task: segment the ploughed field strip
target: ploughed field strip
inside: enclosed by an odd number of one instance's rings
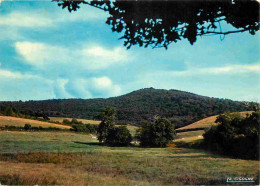
[[[239,176],[250,176],[255,178],[258,174],[258,161],[234,159],[211,154],[202,150],[182,148],[150,148],[128,147],[114,147],[100,146],[97,141],[93,136],[68,132],[18,132],[0,131],[0,164],[1,168],[0,173],[0,179],[2,184],[37,184],[94,185],[149,185],[154,184],[158,185],[187,184],[221,184],[226,182],[226,177]]]

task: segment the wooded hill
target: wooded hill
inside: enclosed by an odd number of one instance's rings
[[[192,93],[176,90],[168,90],[149,88],[144,88],[121,96],[104,99],[99,98],[97,99],[58,99],[38,101],[28,101],[24,102],[20,101],[12,102],[0,102],[1,111],[2,110],[9,105],[21,113],[36,116],[41,114],[45,114],[48,116],[67,117],[93,119],[99,119],[98,116],[103,109],[107,107],[112,107],[117,109],[117,122],[120,124],[125,124],[140,125],[142,120],[146,120],[151,121],[157,116],[165,117],[171,120],[177,127],[184,126],[209,116],[220,114],[230,111],[231,112],[235,112],[246,111],[251,109],[243,102],[234,101],[225,99],[212,98],[198,95]]]

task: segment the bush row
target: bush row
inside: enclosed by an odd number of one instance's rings
[[[4,127],[0,127],[0,130],[16,131],[70,131],[67,129],[60,129],[62,128],[52,127],[44,128],[40,126],[41,127],[33,127],[29,124],[25,124],[25,126],[23,127],[11,126],[5,125]]]

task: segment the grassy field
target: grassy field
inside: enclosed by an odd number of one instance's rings
[[[53,127],[55,127],[65,129],[70,129],[71,127],[69,126],[57,124],[46,122],[40,121],[29,119],[20,118],[7,116],[0,116],[0,126],[4,127],[6,125],[11,126],[22,127],[26,124],[29,124],[34,127],[40,127],[40,126],[44,128]]]
[[[198,139],[199,141],[203,139],[203,136],[202,136],[204,132],[204,130],[199,130],[197,131],[192,131],[177,133],[176,139],[172,142],[177,143],[175,142],[179,143],[177,142],[191,143],[196,142]]]
[[[184,127],[183,127],[176,129],[177,131],[180,130],[187,129],[202,128],[206,128],[216,124],[215,122],[218,115],[213,116],[209,117],[208,117],[193,123]],[[245,112],[240,112],[241,115],[245,117],[248,114],[250,114],[254,111],[243,111]]]
[[[0,179],[2,184],[37,184],[44,185],[48,184],[77,185],[168,185],[199,184],[226,184],[226,177],[247,176],[257,178],[259,171],[258,161],[235,159],[214,155],[204,151],[200,150],[181,148],[150,148],[128,147],[112,147],[100,146],[92,136],[67,132],[13,132],[1,131],[0,134]]]

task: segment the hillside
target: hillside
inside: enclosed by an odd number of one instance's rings
[[[244,103],[230,100],[213,98],[197,95],[195,94],[177,90],[168,90],[149,88],[134,91],[122,96],[103,99],[59,99],[38,101],[0,102],[0,106],[2,110],[7,106],[12,106],[23,114],[37,115],[37,113],[43,113],[49,116],[62,117],[93,119],[97,120],[100,113],[105,107],[115,107],[118,111],[117,116],[117,120],[119,123],[124,123],[136,125],[140,125],[141,120],[146,120],[150,121],[154,119],[154,116],[158,115],[169,119],[174,122],[177,127],[181,127],[212,115],[221,114],[228,111],[235,112],[250,110]]]
[[[204,129],[218,124],[215,123],[216,119],[219,115],[214,115],[216,116],[211,116],[198,121],[186,126],[176,129],[177,135],[175,141],[174,139],[174,143],[177,143],[182,142],[182,146],[183,144],[184,143],[194,143],[197,141],[202,139],[205,131]],[[238,113],[243,117],[246,117],[247,114],[252,114],[253,111],[246,111]]]
[[[220,115],[214,115],[216,116],[211,116],[198,121],[191,124],[177,129],[177,131],[180,130],[191,129],[202,128],[206,128],[216,124],[215,122],[217,118]],[[240,112],[240,114],[244,117],[246,117],[247,114],[250,114],[254,111],[243,111],[245,112]]]
[[[0,127],[3,127],[7,125],[7,126],[24,127],[25,124],[29,124],[33,127],[44,127],[42,128],[54,127],[64,129],[69,129],[72,127],[68,126],[59,124],[57,124],[46,122],[40,121],[29,119],[13,117],[5,116],[0,116]]]

